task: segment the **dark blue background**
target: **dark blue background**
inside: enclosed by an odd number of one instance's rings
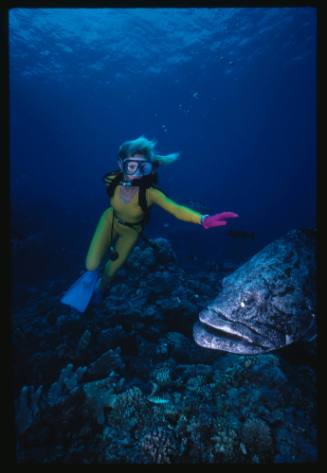
[[[316,12],[314,8],[259,8],[219,9],[128,9],[124,10],[12,9],[10,13],[10,116],[11,209],[12,233],[24,236],[12,250],[13,287],[24,285],[39,286],[56,278],[66,280],[74,279],[83,268],[85,255],[97,221],[108,203],[101,177],[105,172],[116,167],[116,153],[121,142],[143,135],[150,139],[157,138],[159,154],[181,152],[181,160],[160,170],[160,186],[177,202],[186,205],[191,201],[201,202],[212,213],[228,210],[237,212],[241,217],[227,227],[205,231],[200,226],[178,221],[158,207],[152,209],[152,219],[145,233],[151,237],[166,236],[172,241],[182,266],[194,255],[201,260],[229,261],[247,258],[290,229],[316,226]],[[228,229],[241,229],[257,233],[255,240],[230,238],[225,234]]]

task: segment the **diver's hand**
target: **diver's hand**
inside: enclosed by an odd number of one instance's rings
[[[239,215],[233,212],[227,212],[229,211],[226,212],[218,213],[211,216],[209,215],[203,215],[201,219],[201,225],[206,229],[213,227],[226,225],[227,223],[226,219],[231,218],[237,218]]]

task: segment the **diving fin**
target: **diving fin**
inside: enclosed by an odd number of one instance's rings
[[[95,286],[94,292],[92,297],[91,300],[91,304],[96,307],[101,305],[103,301],[103,291],[101,287],[101,282],[102,282],[101,278],[99,278]]]
[[[99,278],[99,274],[98,269],[94,271],[88,271],[84,272],[82,276],[68,289],[60,301],[64,304],[68,305],[81,312],[85,311],[91,299],[95,289],[97,283]]]

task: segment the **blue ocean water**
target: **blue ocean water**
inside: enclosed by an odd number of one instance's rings
[[[232,226],[256,233],[255,241],[227,239],[221,229],[205,232],[194,226],[180,222],[158,209],[153,212],[153,221],[147,230],[149,235],[174,237],[175,242],[187,238],[190,254],[216,259],[248,256],[291,228],[314,227],[316,222],[316,13],[314,8],[168,9],[141,9],[12,9],[10,15],[11,195],[13,229],[25,235],[38,234],[39,239],[15,274],[15,279],[39,282],[63,273],[62,260],[70,267],[80,265],[97,219],[108,202],[101,178],[104,173],[117,167],[116,155],[121,142],[143,135],[150,139],[157,139],[160,153],[181,152],[181,159],[170,167],[160,170],[160,184],[170,197],[180,203],[201,202],[212,212],[232,210],[241,216]],[[32,261],[48,261],[36,268]]]
[[[117,168],[116,155],[122,142],[142,136],[158,141],[157,148],[161,154],[180,152],[180,160],[159,170],[159,185],[176,202],[212,214],[224,211],[236,211],[240,217],[223,228],[215,228],[205,231],[199,226],[178,220],[155,205],[145,232],[149,238],[167,238],[176,254],[178,266],[197,281],[210,264],[237,266],[292,228],[316,228],[316,8],[244,8],[187,8],[11,9],[9,18],[10,60],[10,175],[13,307],[21,311],[28,307],[31,315],[38,302],[49,317],[49,304],[84,268],[85,255],[99,217],[109,204],[102,178],[105,173]],[[287,427],[280,428],[286,415],[270,391],[273,401],[264,401],[276,416],[269,427],[277,429],[272,435],[263,424],[269,417],[262,408],[261,421],[255,420],[245,427],[267,436],[264,454],[255,454],[242,438],[241,460],[256,463],[269,458],[276,462],[315,461],[314,420],[297,421],[298,428],[304,425],[311,435],[271,454],[272,443],[280,445],[287,435]],[[68,362],[90,364],[93,359],[84,354],[77,361],[72,354],[54,358],[44,346],[29,355],[32,359],[38,353],[53,366],[53,378],[17,377],[17,386],[51,384]],[[219,449],[218,433],[207,457],[191,449],[187,461],[240,461],[232,448],[229,456]],[[160,430],[154,434],[142,433],[144,457],[160,463],[148,444],[149,438],[165,438],[167,431]],[[215,375],[209,369],[190,378],[193,392],[200,392],[201,376],[207,377],[214,384]],[[298,387],[298,399],[289,408],[289,416],[296,418],[303,394]],[[122,460],[121,447],[115,444],[117,456],[102,453],[101,459],[111,462]],[[100,421],[103,437],[114,444],[113,429]],[[256,238],[229,237],[228,229],[254,233]],[[127,361],[113,363],[113,371],[122,369],[128,379]],[[201,432],[194,427],[190,443],[202,442]],[[81,325],[77,331],[71,330],[72,338],[94,329]],[[128,276],[123,270],[118,282],[123,285]],[[276,360],[268,356],[266,363],[275,367]],[[177,421],[175,435],[184,428]],[[242,366],[247,363],[241,356],[237,362]],[[311,370],[305,363],[297,370]],[[232,391],[226,396],[234,404]],[[166,453],[167,462],[176,457]],[[170,420],[178,414],[169,412]],[[201,412],[202,419],[210,414]]]

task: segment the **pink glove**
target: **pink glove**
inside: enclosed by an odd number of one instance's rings
[[[227,222],[225,219],[238,217],[239,215],[233,212],[223,212],[211,216],[209,215],[203,215],[201,219],[201,222],[202,226],[206,229],[213,227],[219,226],[223,226],[227,224]]]

